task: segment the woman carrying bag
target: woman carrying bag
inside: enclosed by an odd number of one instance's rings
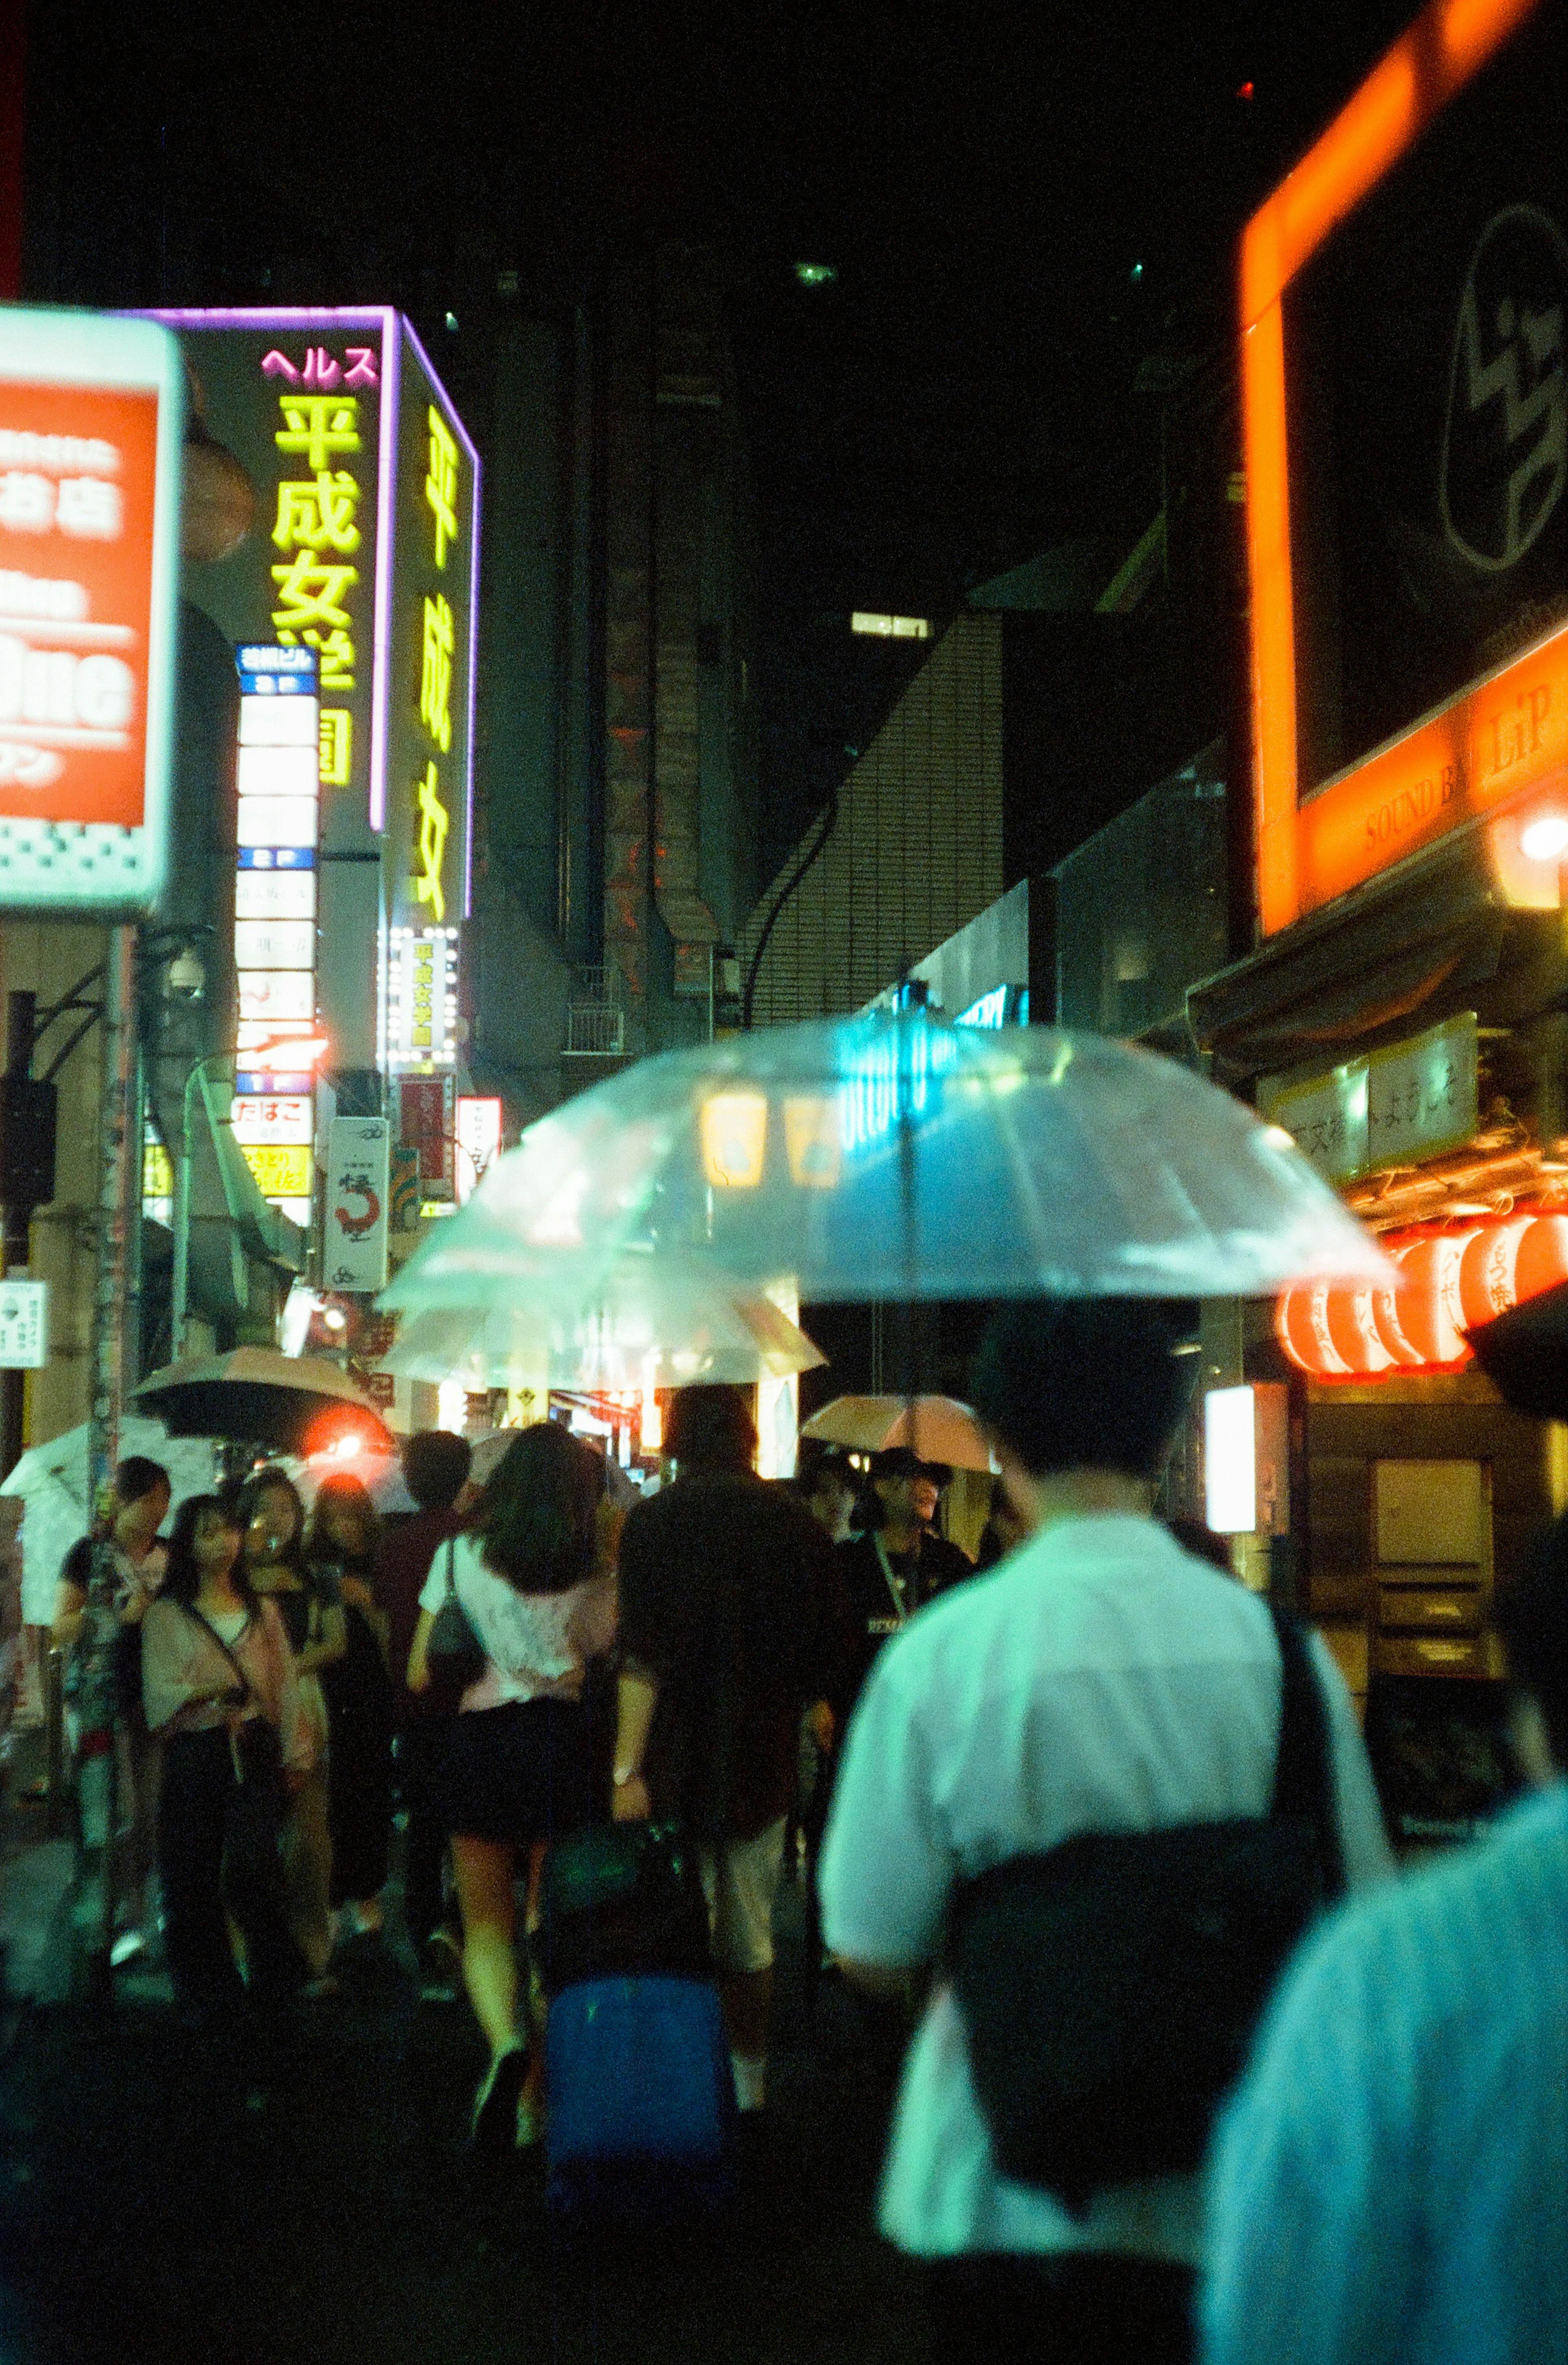
[[[476,1678],[463,1690],[453,1743],[438,1777],[438,1801],[449,1832],[464,1930],[463,1978],[492,2057],[476,2098],[472,2126],[476,2147],[495,2152],[534,2140],[542,2060],[519,2030],[513,1882],[533,1848],[591,1821],[595,1803],[590,1717],[582,1697],[587,1663],[612,1646],[616,1616],[615,1579],[608,1556],[604,1462],[558,1424],[546,1422],[521,1431],[487,1483],[465,1533],[437,1552],[423,1590],[407,1676],[410,1691],[423,1693],[432,1679],[431,1633],[450,1597],[454,1597],[482,1654]]]
[[[294,1654],[302,1712],[311,1735],[310,1767],[293,1789],[284,1824],[284,1858],[291,1928],[309,1970],[308,1997],[335,1994],[338,1984],[328,1970],[332,1949],[329,1720],[322,1681],[323,1670],[346,1654],[347,1638],[343,1610],[327,1572],[313,1575],[303,1552],[304,1508],[297,1491],[283,1470],[272,1465],[256,1473],[242,1487],[239,1500],[247,1574],[257,1594],[274,1601]]]
[[[321,1676],[329,1724],[329,1820],[332,1851],[330,1897],[341,1939],[377,1935],[382,1928],[381,1893],[388,1877],[392,1806],[393,1697],[386,1662],[388,1620],[375,1594],[382,1526],[367,1488],[351,1474],[331,1474],[321,1483],[305,1531],[305,1553],[319,1590],[338,1591],[347,1644],[343,1656],[327,1664]]]
[[[176,1518],[164,1586],[142,1620],[142,1687],[148,1728],[165,1742],[157,1839],[169,1967],[180,2002],[200,2012],[234,2004],[244,1991],[229,1938],[230,1914],[244,1939],[248,1987],[258,2001],[276,2001],[297,1989],[305,1967],[289,1933],[278,1839],[289,1786],[309,1769],[311,1742],[300,1712],[294,1661],[277,1608],[256,1597],[244,1567],[239,1516],[220,1496],[189,1497]]]

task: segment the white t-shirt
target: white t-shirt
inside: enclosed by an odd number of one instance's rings
[[[1102,1517],[1056,1523],[988,1575],[937,1598],[881,1652],[850,1725],[819,1870],[824,1942],[838,1956],[889,1967],[921,1965],[935,1956],[952,1886],[1018,1853],[1044,1850],[1081,1831],[1136,1831],[1266,1812],[1271,1796],[1281,1689],[1279,1650],[1265,1606],[1143,1517]],[[907,2059],[882,2184],[879,2222],[888,2237],[914,2254],[1107,2250],[1198,2263],[1202,2180],[1167,2177],[1104,2191],[1075,2220],[1042,2191],[999,2175],[969,2074],[965,2029],[950,1988],[937,1983]],[[1326,1645],[1314,1637],[1312,1656],[1326,1696],[1346,1877],[1354,1886],[1387,1876],[1394,1868],[1352,1705]]]
[[[616,1593],[613,1575],[597,1575],[558,1595],[523,1594],[487,1566],[475,1539],[460,1535],[452,1544],[453,1587],[488,1662],[485,1674],[465,1692],[460,1707],[466,1711],[547,1697],[577,1698],[587,1659],[610,1648],[616,1627]],[[420,1608],[435,1615],[447,1597],[448,1548],[438,1548],[420,1597]]]

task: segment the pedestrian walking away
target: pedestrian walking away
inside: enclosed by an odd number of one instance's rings
[[[245,1568],[239,1513],[218,1496],[188,1497],[176,1518],[164,1588],[145,1617],[142,1679],[147,1725],[166,1741],[157,1837],[169,1966],[178,2001],[203,2015],[240,2001],[243,1987],[228,1931],[230,1915],[244,1944],[245,1983],[257,2000],[276,2002],[298,1986],[307,1967],[289,1932],[280,1848],[286,1788],[308,1773],[312,1743],[286,1631],[275,1603],[257,1597]]]
[[[275,1602],[294,1654],[301,1710],[310,1732],[310,1760],[292,1787],[284,1822],[284,1856],[291,1926],[309,1969],[308,1993],[320,1997],[333,1993],[337,1985],[329,1968],[332,1948],[330,1797],[330,1725],[321,1675],[347,1652],[347,1635],[342,1608],[330,1578],[314,1575],[304,1556],[304,1508],[297,1491],[284,1471],[270,1465],[252,1474],[240,1493],[239,1510],[244,1531],[246,1570],[256,1593]]]
[[[1528,1573],[1495,1606],[1516,1687],[1515,1753],[1532,1789],[1479,1844],[1335,1918],[1309,1945],[1278,1998],[1246,2081],[1226,2113],[1215,2154],[1211,2253],[1202,2300],[1205,2365],[1557,2365],[1568,2352],[1568,1525],[1560,1520],[1539,1547]]]
[[[319,1592],[338,1597],[344,1621],[345,1653],[321,1670],[329,1728],[328,1807],[331,1853],[330,1897],[339,1940],[379,1934],[382,1924],[382,1893],[388,1877],[392,1809],[392,1688],[388,1672],[389,1622],[377,1597],[382,1524],[367,1489],[349,1474],[332,1474],[319,1486],[305,1532],[305,1555]]]
[[[429,1691],[412,1692],[407,1681],[410,1651],[420,1617],[420,1597],[437,1551],[457,1533],[476,1491],[470,1487],[471,1449],[465,1440],[448,1430],[418,1431],[405,1442],[402,1456],[404,1481],[417,1508],[413,1512],[386,1520],[381,1555],[379,1596],[388,1620],[388,1654],[395,1726],[395,1783],[403,1812],[403,1909],[408,1933],[420,1960],[424,1992],[433,1999],[454,1993],[460,1954],[456,1907],[444,1897],[447,1837],[435,1804],[435,1781],[452,1739],[451,1718],[439,1709]]]
[[[605,1557],[603,1459],[554,1422],[521,1430],[484,1487],[466,1531],[439,1552],[425,1584],[409,1664],[409,1687],[418,1694],[429,1686],[431,1633],[451,1589],[476,1640],[479,1672],[463,1694],[447,1755],[436,1778],[435,1803],[451,1835],[463,1929],[463,1977],[491,2057],[474,2103],[475,2146],[492,2153],[537,2138],[543,2072],[541,2029],[519,2012],[514,1884],[520,1871],[528,1874],[532,1900],[544,1846],[593,1818],[592,1745],[583,1688],[588,1662],[612,1647],[616,1620],[615,1577]]]
[[[788,1816],[796,1786],[801,1714],[826,1707],[837,1644],[833,1616],[832,1549],[819,1523],[790,1490],[755,1475],[756,1430],[742,1389],[710,1385],[677,1392],[666,1440],[678,1472],[674,1482],[628,1515],[621,1543],[622,1656],[611,1810],[619,1821],[677,1819],[700,1847],[741,2109],[760,2109],[765,2098],[774,1952],[772,1921]]]
[[[1194,1310],[1151,1301],[1024,1301],[996,1317],[979,1359],[969,1395],[994,1441],[1008,1495],[1030,1536],[1002,1564],[926,1608],[878,1657],[848,1732],[820,1870],[824,1937],[847,1977],[875,1993],[932,1986],[906,2067],[882,2180],[879,2216],[885,2235],[927,2265],[936,2365],[978,2359],[1173,2361],[1191,2355],[1191,2282],[1201,2256],[1201,2176],[1173,2172],[1092,2191],[1076,2214],[1042,2187],[1002,2174],[971,2075],[966,2024],[939,1956],[958,1887],[1011,1858],[1049,1850],[1082,1833],[1137,1833],[1266,1814],[1272,1791],[1282,1696],[1282,1654],[1267,1606],[1183,1550],[1150,1515],[1150,1489],[1192,1385]],[[1327,1710],[1335,1839],[1351,1884],[1386,1877],[1392,1863],[1351,1703],[1326,1650],[1315,1643],[1308,1661]]]

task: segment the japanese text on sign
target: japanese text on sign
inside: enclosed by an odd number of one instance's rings
[[[1329,1074],[1292,1083],[1264,1078],[1259,1087],[1260,1110],[1291,1133],[1303,1155],[1329,1182],[1338,1182],[1436,1154],[1471,1139],[1478,1119],[1477,1037],[1474,1014],[1462,1014],[1428,1033],[1335,1069]]]

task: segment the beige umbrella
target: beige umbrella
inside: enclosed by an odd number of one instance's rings
[[[338,1410],[375,1446],[390,1451],[393,1442],[375,1406],[358,1383],[334,1364],[315,1357],[290,1357],[267,1349],[242,1347],[216,1356],[186,1360],[153,1373],[131,1392],[142,1409],[162,1418],[171,1436],[226,1438],[291,1452],[304,1452],[316,1421],[324,1414]]]
[[[990,1448],[970,1408],[957,1399],[939,1395],[919,1395],[912,1399],[897,1395],[844,1395],[832,1401],[802,1426],[802,1437],[870,1453],[902,1447],[913,1451],[923,1460],[953,1467],[990,1472],[993,1466]]]

